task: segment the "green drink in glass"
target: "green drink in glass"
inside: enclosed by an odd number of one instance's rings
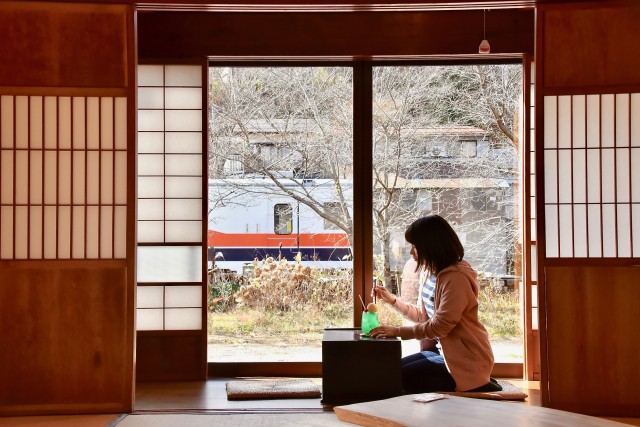
[[[370,331],[380,325],[378,317],[377,312],[371,311],[366,311],[362,313],[362,317],[361,328],[364,335],[368,336]]]

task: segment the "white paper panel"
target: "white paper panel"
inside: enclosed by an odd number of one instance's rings
[[[17,150],[15,153],[15,200],[17,204],[28,204],[29,177],[28,172],[28,164],[29,160],[28,155],[28,151],[24,150]]]
[[[99,258],[108,259],[113,258],[113,206],[100,206],[100,221],[99,252]]]
[[[31,206],[29,209],[29,259],[42,259],[43,253],[42,244],[43,246],[43,211],[42,206]]]
[[[615,100],[614,95],[611,94],[601,95],[601,147],[614,147],[615,139],[614,133],[615,125],[614,117],[615,113]]]
[[[601,149],[602,181],[602,203],[613,203],[615,200],[616,191],[615,186],[615,179],[616,173],[615,169],[614,150],[612,149]]]
[[[0,96],[0,147],[5,148],[13,148],[14,144],[14,129],[13,125],[14,121],[14,96]]]
[[[640,146],[640,93],[634,93],[630,95],[630,136],[630,145],[636,147]]]
[[[532,105],[529,109],[530,119],[531,126],[533,129],[535,122],[535,107],[533,106]]]
[[[180,131],[178,132],[193,131],[198,132],[202,131],[202,124],[203,118],[201,110],[165,110],[165,131],[171,132],[172,131]]]
[[[137,211],[138,220],[164,220],[164,199],[139,199],[138,202],[138,213]]]
[[[616,160],[615,158],[616,169],[615,173],[616,181],[616,194],[617,196],[616,203],[628,203],[630,200],[630,186],[629,153],[630,149],[627,148],[615,149]]]
[[[163,309],[136,309],[136,330],[140,331],[147,330],[163,330]]]
[[[96,97],[88,97],[86,100],[87,115],[86,119],[87,121],[86,125],[87,139],[86,141],[87,145],[87,149],[100,149],[100,99]]]
[[[558,199],[559,203],[570,203],[572,200],[571,178],[572,174],[572,161],[571,156],[572,150],[558,150]],[[546,174],[545,179],[547,178],[548,174]]]
[[[43,172],[45,176],[44,183],[44,204],[55,204],[57,200],[57,191],[56,187],[57,183],[57,151],[44,151],[44,170]]]
[[[596,149],[587,150],[587,195],[589,203],[597,203],[601,201],[600,193],[601,195],[600,182],[601,174],[600,151]]]
[[[84,229],[86,210],[84,206],[74,206],[72,212],[73,216],[72,229],[72,258],[76,259],[80,259],[84,258],[85,248],[85,233]]]
[[[571,111],[571,96],[560,96],[558,99],[558,123],[557,121],[558,129],[558,148],[570,148],[572,144],[571,137],[572,116]]]
[[[160,198],[164,197],[164,177],[138,177],[138,198]]]
[[[557,97],[553,96],[544,96],[544,148],[557,148]]]
[[[165,86],[202,86],[202,70],[201,66],[181,65],[167,65],[165,68]]]
[[[15,99],[15,144],[16,148],[27,149],[29,145],[29,125],[28,121],[29,115],[29,97],[25,96],[16,96]]]
[[[10,150],[0,150],[0,204],[13,204],[13,188],[14,172],[13,168],[14,158],[14,151]]]
[[[600,95],[587,95],[587,146],[595,148],[600,146]]]
[[[29,96],[16,96],[15,101],[16,105],[15,106],[15,148],[29,148]]]
[[[72,180],[73,204],[86,204],[85,195],[87,181],[86,176],[86,156],[87,152],[83,150],[84,151],[74,151],[73,154]]]
[[[537,241],[537,226],[536,221],[535,219],[531,219],[530,223],[531,231],[531,241],[533,241],[533,242]]]
[[[573,168],[573,194],[572,198],[574,203],[586,203],[586,178],[587,174],[586,165],[586,150],[582,149],[573,150],[573,160],[572,164]]]
[[[173,308],[171,309],[165,309],[165,330],[200,330],[202,327],[202,309],[198,308]]]
[[[529,195],[535,199],[536,193],[535,174],[532,174],[530,178],[529,185],[530,183],[530,191]],[[532,201],[532,207],[535,206]]]
[[[127,220],[126,216],[127,208],[123,206],[118,206],[115,208],[114,229],[114,259],[125,259],[127,254],[127,226],[126,222]]]
[[[139,65],[137,77],[138,81],[138,86],[162,86],[164,83],[164,67],[161,65]]]
[[[58,100],[58,148],[65,149],[71,149],[71,115],[72,117],[71,108],[71,99],[67,96],[61,96]]]
[[[201,220],[203,215],[202,210],[202,199],[166,199],[166,220]]]
[[[617,222],[615,205],[611,204],[602,204],[602,230],[604,238],[603,239],[603,257],[616,257],[617,255],[616,228]]]
[[[595,257],[597,258],[602,256],[602,234],[601,205],[587,205],[588,221],[588,239],[589,257]]]
[[[73,148],[76,149],[82,149],[86,148],[86,98],[82,97],[74,97],[72,102],[73,108]]]
[[[557,150],[545,150],[544,154],[545,192],[545,203],[557,203],[558,199],[557,190],[558,169],[557,162]]]
[[[202,281],[202,248],[199,246],[139,246],[137,249],[138,260],[137,277],[138,282],[198,282]]]
[[[118,149],[123,150],[127,148],[127,101],[125,97],[120,97],[115,99],[115,118],[114,116],[115,123],[114,140],[115,148]]]
[[[588,257],[587,248],[587,212],[586,205],[582,204],[573,204],[573,228],[574,250],[574,257]]]
[[[0,209],[0,259],[13,259],[13,248],[15,240],[13,234],[13,207],[3,206]]]
[[[164,153],[164,132],[138,132],[138,153]]]
[[[166,101],[166,109],[195,109],[202,110],[202,102],[203,92],[201,87],[195,88],[184,88],[167,88],[165,93]]]
[[[554,258],[558,257],[558,249],[559,239],[558,235],[559,231],[558,226],[558,213],[556,205],[545,205],[546,231],[546,256],[549,258]]]
[[[113,185],[114,175],[114,153],[111,151],[102,151],[100,154],[100,204],[113,204],[113,193],[114,189]]]
[[[75,233],[75,228],[77,225],[76,221],[79,223],[84,224],[84,218],[78,221],[74,216],[72,223],[71,212],[71,208],[68,206],[59,206],[57,214],[57,244],[58,258],[63,259],[69,259],[71,256],[71,248],[72,236],[72,226],[73,226]],[[83,238],[84,236],[84,230],[79,234]],[[83,259],[83,256],[78,257]]]
[[[631,148],[631,186],[632,202],[640,202],[640,148]]]
[[[43,99],[39,96],[31,96],[30,99],[29,135],[29,144],[31,149],[41,149],[43,146]]]
[[[630,98],[629,94],[617,94],[615,97],[615,143],[617,147],[628,147],[630,138],[629,131]]]
[[[52,96],[44,97],[44,147],[48,149],[53,149],[57,148],[57,129],[58,125],[57,120],[57,97]]]
[[[531,245],[531,280],[537,283],[538,277],[537,246],[538,245],[535,244]]]
[[[586,97],[583,95],[572,96],[572,148],[582,148],[586,146]]]
[[[138,110],[138,131],[164,131],[164,114],[162,110]]]
[[[137,300],[136,302],[137,308],[164,308],[164,286],[136,286],[137,294]]]
[[[44,209],[44,228],[43,257],[46,259],[55,259],[57,255],[57,240],[56,236],[57,228],[57,207],[53,206],[46,206]]]
[[[155,243],[164,242],[164,223],[160,221],[139,221],[137,224],[137,238],[138,242],[145,243]]]
[[[636,204],[632,204],[632,225],[633,239],[632,237],[633,245],[633,257],[640,257],[640,205]]]
[[[573,214],[571,205],[559,205],[559,220],[560,242],[560,257],[573,257]]]
[[[202,221],[167,221],[165,224],[166,242],[194,243],[198,243],[203,241]]]
[[[138,109],[160,109],[164,108],[164,89],[161,87],[139,87],[137,92],[138,96]]]
[[[71,204],[71,183],[72,185],[71,174],[72,169],[71,160],[71,151],[60,151],[58,154],[58,204]],[[78,178],[82,180],[82,177]]]
[[[112,150],[114,147],[114,136],[113,132],[114,126],[114,99],[111,97],[100,98],[100,148],[103,150]]]
[[[138,173],[140,176],[149,175],[164,175],[164,155],[148,154],[140,155],[138,157]]]
[[[125,205],[127,202],[127,153],[122,151],[116,151],[115,154],[114,184],[115,190],[115,204]]]
[[[616,208],[617,218],[617,236],[618,250],[617,257],[632,257],[631,238],[632,231],[631,228],[631,213],[629,204],[617,204]]]
[[[532,330],[538,330],[539,328],[538,309],[539,308],[532,308]]]
[[[100,209],[96,206],[87,206],[86,211],[86,259],[95,259],[99,258],[99,221]]]
[[[166,286],[165,291],[165,307],[172,307],[191,308],[202,307],[202,286]]]
[[[538,299],[539,301],[538,294],[538,285],[532,285],[531,288],[531,306],[534,307],[538,307]]]
[[[177,175],[198,176],[202,175],[202,155],[180,155],[174,154],[172,155],[166,155],[166,175]]]
[[[175,198],[185,197],[186,198],[197,198],[202,197],[202,177],[166,177],[166,197]]]
[[[99,204],[100,190],[100,153],[97,151],[87,151],[86,170],[87,175],[86,180],[86,192],[87,204]]]
[[[170,132],[165,135],[166,141],[166,153],[202,153],[202,148],[203,144],[201,132]]]
[[[535,130],[532,129],[530,132],[530,150],[531,152],[535,152],[535,142],[536,144],[535,135]],[[531,168],[531,170],[536,170],[533,168]]]
[[[43,198],[43,152],[39,150],[30,152],[30,166],[29,170],[30,178],[29,182],[30,192],[30,204],[42,204]]]

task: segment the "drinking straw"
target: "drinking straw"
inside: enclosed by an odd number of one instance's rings
[[[360,294],[358,295],[361,301],[362,305],[362,311],[365,312],[366,310],[366,306],[363,300],[361,295]]]

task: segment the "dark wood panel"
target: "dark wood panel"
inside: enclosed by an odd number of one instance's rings
[[[0,86],[37,86],[102,87],[107,88],[126,87],[128,83],[127,74],[127,15],[132,13],[131,6],[69,3],[22,2],[0,2],[0,38],[2,45],[0,52]]]
[[[544,73],[544,89],[559,87],[577,87],[636,86],[640,84],[640,74],[637,70],[640,66],[640,57],[636,54],[640,41],[640,32],[637,27],[640,20],[640,3],[636,2],[623,7],[606,7],[608,2],[601,2],[601,7],[595,8],[593,3],[586,5],[585,9],[571,8],[560,8],[555,10],[549,5],[542,13],[543,37],[541,49],[543,53]]]
[[[0,261],[0,323],[2,330],[0,337],[0,415],[23,414],[84,413],[112,411],[127,412],[133,407],[133,315],[133,301],[128,297],[125,261]]]
[[[576,266],[572,267],[550,267],[546,269],[546,326],[549,403],[551,407],[594,415],[625,416],[637,416],[640,405],[640,395],[636,392],[640,381],[640,372],[638,368],[640,312],[638,305],[640,298],[640,267],[599,267]]]
[[[206,356],[202,349],[202,331],[138,331],[137,336],[136,363],[136,380],[140,382],[153,381],[183,381],[206,380],[205,368],[207,361],[202,359]]]
[[[362,58],[390,55],[461,55],[476,54],[483,35],[483,10],[469,11],[391,12],[329,12],[253,13],[249,12],[227,13],[197,12],[140,12],[138,18],[139,57],[146,58],[221,56],[226,57],[308,57],[312,56]],[[494,10],[486,14],[486,35],[491,44],[492,53],[533,53],[534,12],[530,9]]]
[[[259,363],[247,362],[215,362],[208,364],[208,378],[253,377],[251,376],[272,377],[320,377],[322,374],[322,362],[263,362]]]

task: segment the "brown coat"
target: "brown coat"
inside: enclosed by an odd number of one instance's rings
[[[465,260],[443,270],[437,275],[434,299],[435,312],[432,318],[428,317],[421,299],[418,307],[397,299],[392,307],[406,318],[414,322],[412,326],[399,327],[401,339],[411,339],[438,338],[441,344],[443,356],[450,372],[456,383],[457,391],[470,390],[487,384],[493,367],[494,359],[487,331],[478,319],[478,294],[477,273]]]

